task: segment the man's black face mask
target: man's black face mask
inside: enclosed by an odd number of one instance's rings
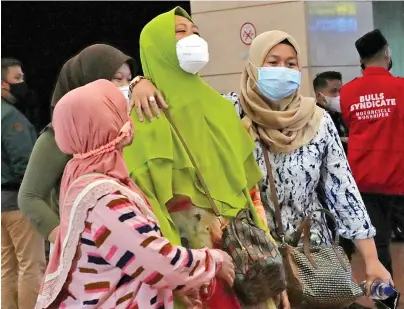
[[[390,71],[391,70],[393,66],[393,62],[391,58],[390,60],[388,70]]]
[[[24,82],[20,82],[22,83],[10,84],[10,88],[9,92],[13,95],[18,102],[22,102],[25,101],[26,98],[29,93],[29,89],[26,83]]]

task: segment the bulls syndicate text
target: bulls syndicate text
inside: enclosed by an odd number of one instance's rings
[[[374,119],[388,117],[391,112],[390,107],[396,105],[396,101],[395,98],[386,98],[384,93],[380,93],[376,94],[372,94],[360,96],[359,103],[351,104],[350,111],[355,113],[358,120]]]

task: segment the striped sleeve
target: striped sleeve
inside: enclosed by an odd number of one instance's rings
[[[222,262],[222,256],[219,251],[206,249],[196,250],[190,250],[183,247],[173,246],[166,238],[162,237],[158,225],[151,219],[146,217],[133,202],[129,201],[125,196],[117,194],[110,194],[100,200],[89,215],[89,221],[91,221],[91,231],[97,252],[99,258],[104,262],[119,268],[134,280],[136,279],[157,288],[166,288],[187,290],[198,287],[210,281],[216,274]]]

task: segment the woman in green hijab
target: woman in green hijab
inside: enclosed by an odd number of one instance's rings
[[[177,127],[192,154],[219,211],[224,219],[235,217],[240,210],[249,207],[257,224],[267,230],[265,219],[260,219],[249,192],[261,180],[262,175],[253,155],[254,144],[234,110],[233,104],[206,84],[197,73],[208,62],[209,56],[206,42],[198,36],[198,30],[187,13],[179,7],[171,11],[158,16],[145,26],[140,37],[140,50],[143,72],[163,94],[169,108],[172,120]],[[125,160],[132,177],[147,196],[158,219],[163,235],[176,245],[181,243],[192,248],[215,247],[220,243],[222,223],[213,213],[208,200],[195,174],[195,170],[180,141],[167,119],[162,117],[149,123],[140,122],[134,115],[136,141],[124,151]],[[234,295],[224,292],[228,290],[221,282],[216,282],[216,289],[212,283],[208,289],[209,301],[204,303],[210,308],[236,309],[241,307]]]

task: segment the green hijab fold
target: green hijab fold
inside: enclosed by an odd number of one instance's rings
[[[187,73],[180,68],[176,54],[175,15],[180,15],[192,20],[182,8],[177,8],[156,17],[144,27],[140,37],[140,53],[144,75],[151,79],[157,88],[163,93],[173,120],[181,133],[193,155],[218,208],[223,216],[234,216],[243,208],[252,205],[248,190],[258,183],[263,176],[253,156],[254,144],[238,117],[232,103],[223,97],[203,81],[200,76]],[[165,204],[175,195],[188,195],[197,207],[210,208],[209,203],[196,177],[194,169],[181,143],[165,117],[141,124],[134,114],[132,118],[135,123],[135,138],[133,144],[124,151],[125,160],[132,177],[147,196],[158,219],[164,236],[176,244],[180,243],[178,231],[171,220]]]

